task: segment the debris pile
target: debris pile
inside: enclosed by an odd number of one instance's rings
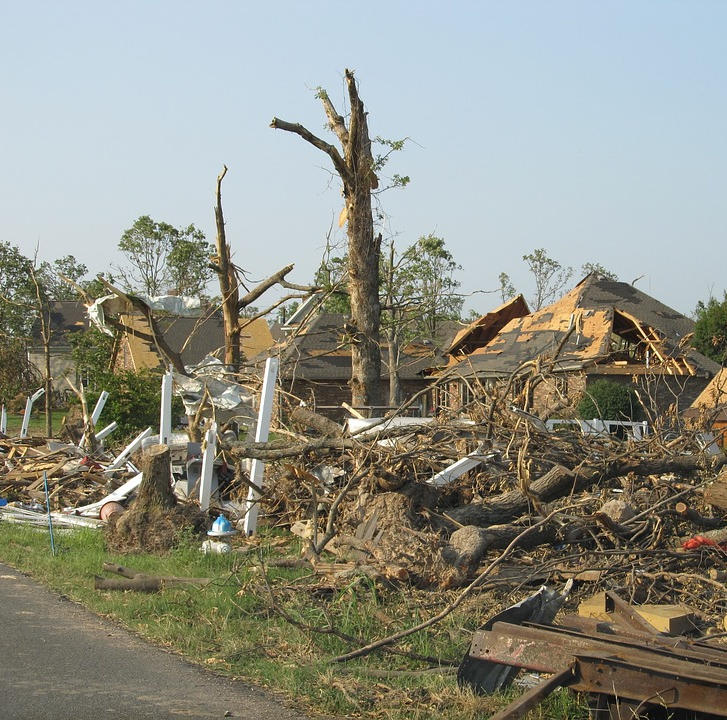
[[[669,603],[689,600],[698,629],[721,629],[726,611],[723,578],[727,577],[727,473],[719,471],[727,460],[724,454],[705,447],[704,438],[686,431],[665,442],[663,433],[653,431],[643,439],[584,433],[568,424],[551,433],[542,420],[504,402],[484,402],[469,415],[479,421],[438,418],[400,424],[391,418],[357,433],[308,418],[306,433],[269,443],[230,443],[224,449],[239,462],[252,458],[268,463],[262,506],[270,521],[288,527],[303,538],[305,558],[324,575],[346,578],[354,571],[388,582],[404,581],[421,588],[445,589],[467,586],[498,558],[481,585],[513,590],[550,581],[575,580],[574,600],[601,590],[616,590],[635,603]]]

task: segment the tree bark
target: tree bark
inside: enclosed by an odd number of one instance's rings
[[[165,445],[156,445],[147,449],[143,454],[141,464],[142,478],[137,497],[137,507],[169,509],[176,505],[176,499],[172,491],[171,480],[170,449]]]
[[[529,492],[541,502],[549,501],[573,492],[577,492],[599,481],[626,475],[631,472],[641,476],[674,472],[689,472],[711,467],[713,470],[727,463],[727,456],[717,458],[711,466],[705,462],[705,457],[692,455],[658,459],[648,459],[640,461],[616,462],[600,467],[587,466],[576,470],[570,470],[562,466],[558,465],[530,484]],[[448,511],[447,515],[457,522],[466,525],[488,526],[508,522],[527,512],[531,504],[531,500],[519,490],[513,490],[495,497],[483,504],[471,504]]]
[[[291,413],[291,420],[296,423],[300,424],[317,431],[322,437],[341,437],[343,434],[343,427],[332,420],[312,411],[306,407],[302,406],[297,406]]]
[[[222,171],[217,178],[215,216],[217,234],[216,238],[217,256],[217,273],[221,292],[223,317],[225,336],[225,348],[224,363],[235,372],[239,371],[242,359],[240,336],[241,332],[238,315],[239,287],[237,277],[230,256],[230,247],[226,240],[224,220],[221,197],[221,186],[228,167],[224,165]]]
[[[349,125],[346,129],[343,117],[337,113],[325,91],[318,92],[329,122],[329,126],[341,143],[343,155],[332,145],[320,139],[303,126],[273,118],[271,127],[296,134],[329,156],[342,181],[347,221],[349,286],[352,321],[350,327],[352,350],[352,374],[351,381],[352,405],[358,407],[377,405],[381,399],[381,360],[379,338],[380,311],[379,292],[379,264],[381,236],[374,236],[373,220],[371,208],[371,190],[378,187],[364,106],[359,96],[353,72],[347,69],[345,73],[350,105]]]

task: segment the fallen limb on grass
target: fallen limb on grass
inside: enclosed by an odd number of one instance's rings
[[[211,578],[177,577],[148,575],[123,566],[110,563],[103,563],[104,571],[115,573],[123,578],[106,578],[99,576],[94,576],[94,588],[98,590],[130,590],[142,592],[157,592],[166,588],[190,585],[203,587],[211,582]]]

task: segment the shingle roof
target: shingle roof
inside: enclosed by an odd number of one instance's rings
[[[80,301],[53,301],[50,307],[50,322],[54,343],[63,342],[67,335],[76,332],[81,332],[89,328],[89,321],[86,306]],[[34,341],[41,342],[41,325],[40,320],[36,318],[31,331],[32,336]]]
[[[181,352],[182,364],[193,365],[199,363],[206,356],[224,348],[224,323],[221,314],[215,314],[210,317],[196,318],[170,316],[157,318],[157,322],[165,340],[174,351]],[[272,336],[264,318],[258,318],[243,328],[241,335],[242,349],[248,359],[252,359],[273,344]],[[129,348],[137,368],[158,366],[161,361],[155,350],[145,341],[128,333]],[[140,316],[123,316],[123,322],[132,328],[137,327],[141,332],[150,333],[145,319]]]
[[[606,359],[612,352],[611,340],[614,331],[622,335],[632,333],[635,340],[642,340],[636,335],[634,320],[645,329],[665,357],[685,357],[698,375],[710,377],[720,368],[717,364],[690,348],[681,348],[680,344],[693,329],[693,321],[628,284],[604,279],[591,273],[560,300],[527,316],[512,319],[484,347],[474,350],[455,366],[465,375],[501,376],[511,373],[523,363],[540,355],[552,354],[564,339],[569,329],[573,328],[558,357],[557,369],[564,371],[584,368]]]
[[[352,371],[350,343],[343,328],[348,318],[344,314],[322,312],[311,318],[283,351],[281,357],[282,371],[288,375],[309,380],[350,380]],[[426,353],[422,345],[403,347],[399,375],[401,379],[410,379],[421,378],[423,372],[437,365],[443,364],[440,358],[435,358],[434,346]],[[388,376],[388,370],[386,344],[382,344],[382,377]]]

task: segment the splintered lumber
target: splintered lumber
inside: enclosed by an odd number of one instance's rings
[[[654,630],[672,635],[681,635],[693,627],[693,613],[683,606],[677,605],[667,605],[646,604],[635,606],[630,606],[630,610],[648,623]],[[607,621],[612,621],[614,617],[608,607],[608,597],[606,592],[600,592],[578,604],[578,616]]]

